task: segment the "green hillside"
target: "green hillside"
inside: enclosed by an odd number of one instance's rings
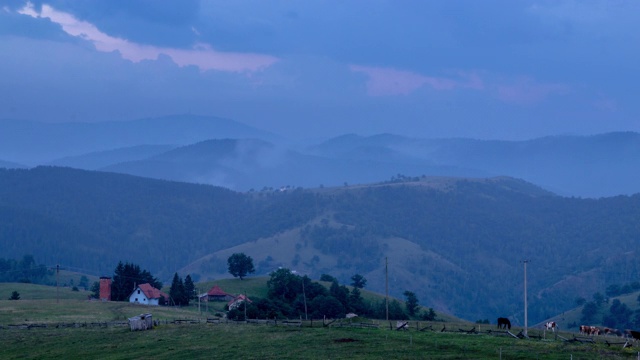
[[[556,196],[524,181],[510,178],[471,179],[398,176],[386,183],[313,189],[268,190],[239,193],[216,187],[146,179],[131,176],[42,166],[31,170],[0,170],[0,245],[5,257],[18,259],[32,253],[38,263],[98,275],[111,275],[118,261],[135,262],[168,284],[174,272],[191,273],[196,281],[216,280],[226,277],[226,260],[232,252],[244,252],[253,257],[260,276],[284,266],[317,280],[323,272],[334,276],[344,284],[357,272],[369,279],[368,289],[384,293],[384,267],[387,260],[390,294],[401,299],[405,290],[415,292],[422,305],[472,321],[507,316],[522,325],[523,260],[528,259],[529,319],[533,324],[573,307],[576,297],[587,297],[610,284],[630,282],[640,278],[640,264],[636,261],[640,245],[640,195],[595,199],[568,198]]]

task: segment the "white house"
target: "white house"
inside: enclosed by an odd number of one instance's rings
[[[150,284],[146,283],[137,286],[135,290],[133,291],[129,297],[129,302],[147,305],[159,305],[161,298],[169,299],[169,296],[161,291],[152,287]]]

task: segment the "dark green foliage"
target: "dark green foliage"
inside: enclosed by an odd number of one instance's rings
[[[311,281],[311,279],[304,275],[303,279],[305,286],[305,295],[306,293],[307,300],[311,300],[318,296],[323,295],[327,295],[328,293],[327,289],[322,285],[316,282]]]
[[[576,306],[581,306],[585,304],[586,303],[586,299],[582,297],[579,297],[575,299],[575,302]]]
[[[330,275],[326,274],[322,274],[320,277],[319,281],[333,282],[337,282],[337,279],[334,277]]]
[[[0,258],[0,282],[18,282],[27,283],[44,284],[48,282],[48,273],[47,268],[43,265],[38,265],[32,255],[24,255],[20,261],[17,261],[13,259],[8,259]]]
[[[418,309],[419,305],[417,296],[413,292],[406,290],[403,294],[405,297],[405,305],[409,316],[413,316],[416,315],[416,310]]]
[[[633,316],[633,311],[626,306],[628,305],[621,303],[619,299],[614,299],[609,309],[609,313],[604,315],[602,323],[606,326],[613,328],[621,328],[623,329],[634,328],[635,326],[632,316]]]
[[[339,285],[338,282],[333,282],[330,288],[329,292],[331,296],[337,300],[342,304],[343,308],[348,308],[349,301],[349,291],[347,287],[343,285]]]
[[[368,305],[361,296],[361,292],[359,288],[354,287],[350,293],[348,301],[349,307],[349,311],[362,316],[366,316],[371,312]]]
[[[9,296],[9,300],[18,300],[20,299],[20,295],[17,291],[13,291],[10,297]]]
[[[132,263],[125,263],[119,262],[114,272],[111,291],[111,300],[116,301],[127,301],[129,297],[137,285],[148,283],[153,287],[157,289],[162,288],[162,283],[157,278],[153,277],[149,271],[140,269],[140,266]]]
[[[182,278],[175,272],[170,288],[169,295],[171,299],[171,305],[183,306],[189,305],[189,294],[185,290],[185,286]]]
[[[598,293],[593,294],[593,300],[598,307],[599,307],[605,302],[605,298],[600,292],[596,292]]]
[[[185,276],[184,285],[185,296],[186,296],[188,300],[195,299],[197,298],[196,289],[195,290],[195,285],[190,275]]]
[[[594,301],[585,303],[583,308],[581,312],[582,315],[581,320],[584,323],[592,323],[599,309],[599,306]]]
[[[608,286],[606,290],[605,289],[605,294],[610,297],[612,297],[617,296],[621,294],[621,286],[618,284],[613,284],[609,286]]]
[[[308,276],[301,277],[292,273],[289,269],[282,268],[271,273],[271,277],[267,283],[269,300],[261,302],[254,302],[261,315],[292,317],[332,318],[338,316],[344,316],[346,312],[354,312],[362,316],[373,316],[374,312],[370,311],[370,306],[362,297],[358,288],[354,288],[352,292],[345,286],[333,281],[329,291],[321,284],[313,282]]]
[[[278,299],[281,301],[289,303],[296,299],[297,295],[302,292],[302,286],[300,277],[292,273],[289,269],[281,268],[271,273],[270,278],[267,283],[269,289],[268,290],[269,298],[274,299]]]
[[[312,317],[318,319],[325,318],[337,318],[345,316],[345,308],[343,304],[333,296],[320,295],[311,301],[310,308],[313,309],[312,313]]]
[[[424,311],[421,316],[421,319],[427,321],[435,321],[437,316],[433,308],[429,308],[429,309]],[[489,324],[489,320],[487,319],[485,319],[480,323]]]
[[[359,274],[356,274],[351,277],[352,283],[351,285],[355,288],[358,288],[363,289],[366,285],[367,281],[365,277]]]
[[[251,257],[243,253],[234,253],[227,259],[228,265],[228,269],[229,273],[235,277],[239,277],[241,281],[247,274],[255,272],[253,261]]]
[[[90,290],[92,294],[92,298],[99,299],[100,295],[100,285],[98,281],[95,281],[92,285]]]

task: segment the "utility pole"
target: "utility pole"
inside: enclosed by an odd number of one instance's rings
[[[307,309],[306,297],[305,288],[305,284],[304,286],[305,281],[305,277],[302,277],[302,284],[303,296],[305,312],[305,320],[308,320]]]
[[[59,265],[60,264],[56,265],[56,303],[59,303]]]
[[[527,264],[530,260],[523,260],[524,268],[524,334],[523,332],[524,337],[528,338],[528,319],[527,298]]]
[[[385,257],[385,290],[386,298],[385,296],[386,316],[386,321],[389,321],[389,303],[388,296],[389,298],[388,289],[388,259],[389,258]]]

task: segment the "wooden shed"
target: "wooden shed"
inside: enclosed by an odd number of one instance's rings
[[[131,331],[144,330],[148,330],[153,329],[153,325],[152,314],[149,313],[145,314],[141,314],[137,316],[129,318],[128,319],[129,326]]]

